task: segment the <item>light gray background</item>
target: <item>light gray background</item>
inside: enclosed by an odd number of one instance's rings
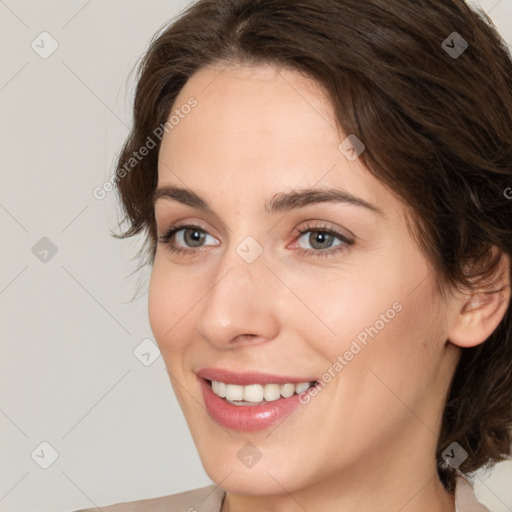
[[[138,344],[152,336],[147,318],[147,271],[137,278],[135,256],[139,241],[116,241],[108,234],[120,218],[114,192],[100,202],[91,194],[114,170],[114,159],[130,127],[134,79],[128,76],[154,33],[188,3],[182,0],[152,0],[26,1],[0,0],[0,125],[1,157],[0,220],[2,228],[2,262],[0,274],[0,297],[2,353],[0,371],[0,512],[57,512],[170,494],[212,483],[203,470],[160,357],[147,367],[133,354]],[[494,512],[512,512],[512,462],[505,462],[489,475],[478,473],[475,484],[478,496]],[[508,42],[512,44],[512,0],[483,0],[479,3],[486,9]],[[57,247],[57,253],[42,263],[31,248],[45,236]],[[45,60],[30,47],[34,39],[40,52],[49,51],[51,42],[42,32],[47,31],[60,46]],[[39,466],[50,460],[51,450],[40,443],[47,442],[58,452],[58,458],[46,470]],[[129,303],[140,281],[141,289],[137,300]]]

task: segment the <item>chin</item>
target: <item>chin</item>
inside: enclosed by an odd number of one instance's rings
[[[308,475],[304,474],[304,468],[291,467],[286,457],[278,456],[271,458],[264,456],[251,467],[246,467],[238,458],[236,454],[240,440],[238,440],[234,455],[220,456],[216,453],[199,453],[204,470],[210,479],[222,489],[232,494],[269,496],[283,494],[283,488],[292,493],[308,485],[307,479]],[[227,447],[226,452],[233,453]]]
[[[251,496],[269,496],[283,494],[283,487],[289,491],[294,491],[298,482],[291,476],[281,475],[275,468],[271,477],[262,467],[258,470],[254,468],[243,470],[234,470],[231,474],[229,469],[225,466],[218,466],[204,469],[211,480],[225,491],[230,493]]]

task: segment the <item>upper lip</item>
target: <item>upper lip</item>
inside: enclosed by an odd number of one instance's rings
[[[269,374],[252,371],[243,372],[235,372],[227,369],[207,367],[209,368],[202,368],[196,371],[196,374],[200,377],[207,380],[239,385],[262,384],[275,383],[275,384],[298,383],[316,381],[316,378],[300,378],[289,376]]]

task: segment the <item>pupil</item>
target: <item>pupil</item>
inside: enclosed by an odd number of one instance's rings
[[[200,242],[204,234],[200,232],[197,230],[189,229],[188,232],[193,234],[192,241],[193,243],[198,242]]]
[[[312,233],[314,242],[312,244],[314,247],[316,242],[317,244],[317,239],[319,239],[318,242],[321,246],[322,242],[325,243],[331,235],[327,234],[329,233],[321,232],[314,232],[316,233]]]

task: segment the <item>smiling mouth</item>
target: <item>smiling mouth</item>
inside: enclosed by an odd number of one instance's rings
[[[263,405],[283,398],[290,398],[291,396],[303,393],[319,383],[319,381],[313,381],[297,383],[274,384],[276,383],[260,384],[240,385],[205,379],[211,388],[214,394],[223,399],[232,405],[247,406]]]

